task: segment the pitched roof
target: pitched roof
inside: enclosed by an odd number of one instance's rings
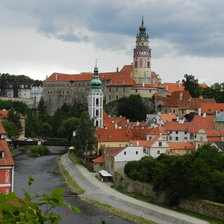
[[[102,154],[101,156],[100,156],[93,160],[91,160],[95,163],[103,164],[105,162],[104,157]]]
[[[172,121],[172,120],[177,118],[176,115],[177,114],[161,114],[160,117],[163,121],[164,123],[168,123],[166,122]]]
[[[14,163],[11,153],[9,149],[6,141],[4,140],[0,140],[0,151],[3,151],[4,153],[4,158],[0,158],[0,166],[10,166],[14,165]]]
[[[174,83],[164,83],[164,87],[165,87],[167,91],[167,95],[170,96],[173,92],[178,91],[184,91],[184,87],[182,83],[178,82]]]
[[[123,129],[109,129],[97,128],[96,133],[98,143],[99,142],[127,142],[130,140],[131,134],[127,131],[129,130]]]
[[[196,114],[191,122],[189,122],[190,124],[188,131],[188,132],[195,133],[202,129],[206,131],[206,132],[208,131],[212,131],[214,128],[214,122],[215,116],[211,115],[203,116],[197,115]]]
[[[168,134],[164,127],[162,126],[158,126],[160,127],[152,128],[147,130],[147,135],[157,135],[161,134],[166,135]]]
[[[201,106],[201,112],[204,113],[211,114],[215,114],[217,111],[218,113],[224,111],[224,103],[202,103]]]
[[[171,150],[194,150],[195,148],[195,147],[192,143],[188,142],[171,142],[167,143],[169,144]]]
[[[110,159],[120,153],[125,147],[106,147],[105,154],[106,157]]]
[[[159,138],[160,136],[159,135],[153,138],[153,139],[149,141],[145,140],[139,140],[141,141],[137,140],[139,141],[133,140],[131,140],[130,143],[134,146],[141,146],[148,147],[148,148],[152,146]]]
[[[6,132],[3,126],[1,120],[0,122],[0,133],[1,135],[5,135],[6,133]]]
[[[190,125],[190,122],[186,122],[182,123],[175,121],[170,121],[172,122],[168,122],[163,126],[166,131],[187,131]]]
[[[112,78],[110,82],[107,86],[134,86],[135,84],[134,80],[133,80],[129,74],[128,75],[126,74],[115,74]]]

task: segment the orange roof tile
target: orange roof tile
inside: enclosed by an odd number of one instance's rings
[[[148,147],[148,148],[152,146],[159,138],[160,136],[159,135],[157,136],[151,140],[150,141],[144,140],[137,140],[139,141],[135,140],[130,140],[130,143],[134,146],[141,146]]]
[[[1,120],[0,122],[0,133],[1,135],[5,135],[6,133],[6,132],[3,126]]]
[[[224,103],[217,103],[213,102],[215,103],[202,103],[201,106],[201,112],[204,113],[211,114],[215,114],[216,112],[220,113],[218,112],[223,112],[224,110]]]
[[[124,65],[122,69],[119,71],[123,73],[125,72],[129,73],[133,71],[133,65]]]
[[[103,164],[105,162],[104,157],[102,154],[101,156],[100,156],[93,160],[91,160],[95,163]]]
[[[161,114],[160,117],[163,121],[165,123],[171,121],[172,121],[172,120],[177,118],[176,115],[177,114]]]
[[[183,84],[179,82],[175,83],[164,83],[164,87],[165,87],[168,93],[167,94],[169,97],[173,92],[178,91],[183,91],[185,90]]]
[[[180,122],[174,121],[170,121],[172,122],[168,122],[162,127],[167,131],[187,131],[190,125],[190,122],[178,123]]]
[[[105,155],[107,158],[111,158],[115,156],[121,152],[125,147],[107,147],[106,146]]]
[[[132,79],[130,75],[126,75],[125,73],[125,75],[121,74],[115,74],[112,78],[110,82],[107,86],[134,86],[135,84],[134,80]]]
[[[128,142],[131,136],[129,132],[128,134],[128,130],[124,129],[107,129],[97,128],[96,133],[98,143],[99,142]]]
[[[213,138],[208,138],[208,142],[221,142],[221,138],[217,137],[211,137]]]
[[[147,130],[147,135],[159,135],[160,133],[164,135],[167,135],[168,134],[164,127],[162,126],[158,126],[160,127],[152,128]]]
[[[208,131],[212,131],[214,128],[214,122],[215,116],[209,115],[208,115],[205,117],[199,115],[195,115],[193,119],[190,123],[190,125],[188,131],[188,132],[193,133],[195,133],[202,129],[206,131],[206,132]]]
[[[4,140],[0,140],[0,151],[3,151],[4,153],[4,158],[0,158],[0,166],[13,166],[14,164],[14,163],[11,153],[9,149],[6,141]]]
[[[195,147],[192,143],[188,142],[171,142],[167,143],[169,144],[171,150],[185,150],[183,149],[188,150],[195,150]]]

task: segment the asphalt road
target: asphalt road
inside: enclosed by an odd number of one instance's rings
[[[64,182],[63,178],[60,176],[57,164],[56,159],[58,155],[53,155],[45,156],[37,158],[30,158],[23,154],[21,154],[14,157],[15,165],[15,188],[14,190],[18,197],[23,197],[24,189],[28,191],[28,179],[31,175],[35,180],[34,184],[31,187],[30,192],[34,192],[40,194],[46,193],[50,193],[53,189],[58,188],[63,188],[65,191],[65,197],[68,202],[76,206],[81,210],[81,214],[73,213],[69,212],[69,217],[66,216],[65,208],[61,207],[57,208],[55,212],[61,215],[63,219],[61,223],[66,224],[101,224],[100,217],[102,217],[109,224],[132,224],[132,222],[123,219],[100,210],[93,206],[86,203],[81,200],[71,192]],[[51,151],[60,151],[62,147],[53,147]]]

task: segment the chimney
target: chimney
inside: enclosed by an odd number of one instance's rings
[[[139,126],[139,121],[137,121],[136,125]]]
[[[117,66],[116,72],[118,73],[119,72],[119,68]]]
[[[206,118],[206,113],[203,113],[203,118]]]
[[[58,78],[58,74],[55,74],[55,79],[57,82]]]
[[[180,92],[179,95],[179,100],[183,100],[183,92]]]
[[[139,141],[138,142],[137,140],[136,145],[139,146]]]
[[[118,127],[117,123],[116,125],[115,123],[115,129],[119,128]]]
[[[127,119],[128,124],[129,123],[129,119]]]
[[[201,115],[201,108],[198,108],[198,115],[202,116]]]

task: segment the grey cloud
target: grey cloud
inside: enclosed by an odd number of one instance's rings
[[[20,0],[18,4],[17,1],[9,0],[3,4],[0,3],[3,7],[5,17],[7,11],[14,16],[7,21],[11,24],[23,23],[31,18],[31,20],[38,31],[49,37],[72,42],[89,41],[94,43],[98,47],[106,49],[117,50],[123,48],[127,51],[127,46],[125,36],[130,37],[134,37],[137,33],[141,18],[141,14],[144,13],[145,24],[148,29],[150,37],[153,39],[160,39],[176,46],[176,52],[182,55],[219,56],[224,56],[224,16],[223,12],[224,4],[223,0],[196,0],[180,1],[162,0],[158,1],[152,0],[141,0],[137,1],[129,0],[106,0],[93,0],[89,1],[85,0],[47,0],[28,0]],[[85,33],[80,33],[79,30],[85,30],[92,33],[92,37]],[[0,17],[1,21],[6,21],[6,18],[2,16],[0,10]],[[30,21],[25,24],[31,26]],[[164,51],[160,50],[161,54]]]

